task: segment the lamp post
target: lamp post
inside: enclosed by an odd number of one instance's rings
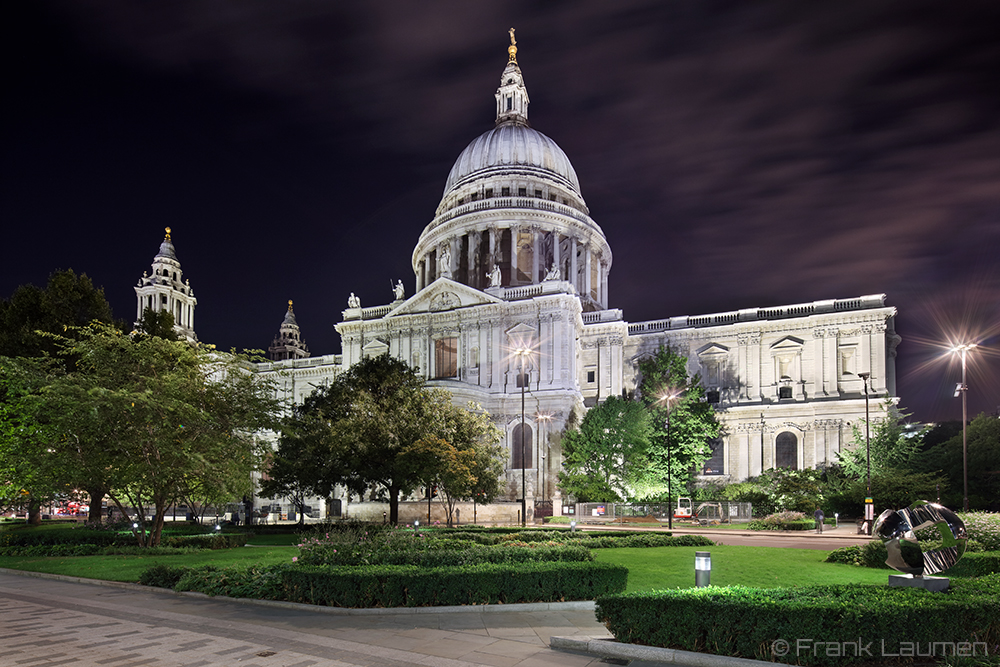
[[[865,534],[871,535],[872,522],[874,518],[873,501],[871,489],[870,468],[870,429],[868,385],[867,383],[870,376],[870,372],[863,372],[858,374],[863,380],[866,414],[865,426],[866,440],[866,457],[867,461],[866,484],[865,511]]]
[[[670,402],[679,396],[676,393],[663,396],[660,400],[666,402],[667,409],[665,423],[665,438],[667,453],[667,474],[668,496],[668,529],[672,530],[673,505],[671,505],[672,491],[671,458],[672,458],[670,436]]]
[[[959,353],[961,357],[962,375],[962,381],[956,388],[955,397],[961,394],[962,400],[963,464],[963,510],[967,512],[969,511],[968,493],[967,437],[967,394],[968,390],[966,370],[967,366],[967,353],[978,346],[974,343],[967,343],[954,346],[951,350],[954,353]]]
[[[522,527],[526,527],[526,479],[525,456],[525,446],[524,442],[525,434],[525,392],[527,383],[527,379],[525,375],[525,359],[531,352],[530,348],[520,347],[513,352],[520,359],[520,373],[519,377],[521,388],[521,408],[520,437],[520,457],[522,477],[521,512],[521,523]]]

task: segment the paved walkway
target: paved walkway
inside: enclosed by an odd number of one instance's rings
[[[599,658],[549,649],[549,636],[609,636],[590,608],[541,611],[464,611],[448,612],[365,610],[378,613],[339,615],[303,605],[265,605],[179,594],[129,584],[109,585],[37,577],[0,570],[0,665],[35,667],[66,665],[77,667],[211,667],[222,666],[259,667],[411,667],[415,665],[449,667],[480,665],[531,667],[595,667],[602,664]]]

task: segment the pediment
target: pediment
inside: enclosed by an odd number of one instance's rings
[[[362,356],[366,358],[371,357],[377,357],[388,352],[389,348],[389,345],[382,341],[377,339],[373,339],[362,346]]]
[[[438,279],[411,297],[388,312],[385,317],[392,317],[410,314],[447,311],[476,306],[503,303],[499,299],[483,292],[447,278]]]
[[[716,343],[713,343],[706,345],[697,351],[697,356],[702,357],[721,357],[728,356],[729,352],[729,348]]]
[[[770,345],[770,349],[774,351],[796,351],[801,349],[804,344],[803,340],[793,336],[787,336]]]

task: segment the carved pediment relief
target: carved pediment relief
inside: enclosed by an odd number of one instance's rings
[[[700,348],[696,353],[698,357],[710,359],[720,359],[729,355],[729,348],[716,343],[711,343]]]
[[[389,351],[389,345],[382,341],[377,339],[373,339],[362,346],[362,357],[376,357],[386,353]]]
[[[475,306],[502,303],[499,299],[483,292],[443,277],[437,279],[430,285],[389,311],[386,317],[391,317],[410,314],[432,312],[440,312]]]

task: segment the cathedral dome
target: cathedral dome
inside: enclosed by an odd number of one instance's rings
[[[505,122],[474,139],[459,156],[454,165],[445,184],[444,199],[452,191],[475,179],[489,176],[491,172],[515,169],[528,176],[537,170],[537,175],[555,180],[579,195],[580,187],[576,172],[563,150],[549,137],[523,124],[512,122]]]
[[[613,256],[602,229],[591,219],[580,189],[578,176],[565,152],[548,136],[530,127],[528,120],[529,97],[516,56],[517,50],[512,28],[509,58],[496,91],[496,126],[474,139],[458,156],[446,180],[443,194],[432,221],[425,227],[413,251],[412,260],[418,291],[442,276],[477,289],[492,287],[510,288],[549,282],[582,297],[584,311],[607,308],[607,278]]]

